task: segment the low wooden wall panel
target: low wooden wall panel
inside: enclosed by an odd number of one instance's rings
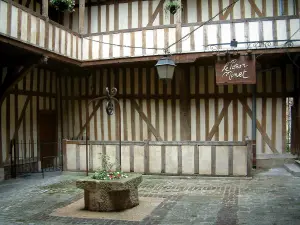
[[[173,174],[194,175],[192,174],[219,176],[251,176],[249,169],[251,161],[247,159],[252,155],[248,153],[251,142],[240,142],[125,142],[122,146],[121,158],[122,160],[122,170],[125,172],[134,172],[146,174]],[[90,141],[88,144],[88,158],[89,171],[94,171],[102,166],[103,162],[101,156],[97,157],[97,153],[106,154],[109,158],[111,163],[115,164],[114,169],[116,168],[116,162],[118,162],[118,151],[119,147],[117,142],[110,142]],[[83,141],[67,141],[66,149],[64,151],[64,156],[67,160],[64,170],[69,171],[86,171],[86,147]]]

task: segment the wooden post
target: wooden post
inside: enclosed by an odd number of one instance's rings
[[[46,17],[47,19],[48,17],[48,0],[42,0],[42,16]]]
[[[252,141],[250,140],[246,140],[247,146],[247,175],[249,178],[252,174],[253,158],[253,152],[252,154],[253,148]]]
[[[253,162],[253,168],[256,168],[256,84],[255,84],[253,85],[252,86],[252,141],[253,143],[252,142]]]
[[[85,0],[79,0],[79,28],[78,30],[80,34],[83,34],[84,32],[84,21],[85,15],[84,17],[85,9]]]
[[[191,124],[190,103],[190,95],[189,97],[190,89],[190,85],[189,72],[188,68],[184,68],[179,66],[177,66],[175,72],[176,70],[176,75],[174,76],[179,76],[180,86],[180,128],[181,126],[180,132],[181,140],[191,140]]]

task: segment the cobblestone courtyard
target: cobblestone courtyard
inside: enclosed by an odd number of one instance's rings
[[[181,179],[177,178],[145,176],[139,190],[140,196],[164,198],[163,202],[156,207],[152,213],[140,222],[92,219],[85,219],[49,216],[54,210],[63,207],[83,197],[82,190],[76,188],[74,181],[79,177],[72,175],[46,175],[45,179],[38,175],[6,181],[0,183],[0,224],[29,224],[33,225],[83,224],[150,224],[157,225],[195,224],[208,225],[212,224],[223,225],[247,224],[252,225],[300,225],[300,179],[283,172],[278,175],[271,174],[267,175],[257,174],[251,179],[212,178],[198,177]]]

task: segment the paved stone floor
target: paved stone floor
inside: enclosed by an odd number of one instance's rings
[[[294,177],[280,169],[265,172],[260,170],[252,179],[211,178],[195,177],[181,179],[177,177],[171,177],[145,176],[139,190],[140,196],[165,198],[163,202],[146,218],[142,222],[138,222],[71,218],[50,216],[53,210],[67,205],[83,197],[82,190],[76,188],[74,182],[79,176],[69,175],[47,174],[44,179],[39,175],[0,182],[0,224],[7,225],[23,224],[38,225],[85,224],[132,224],[175,225],[179,224],[212,225],[242,225],[246,224],[253,225],[300,225],[300,178]]]

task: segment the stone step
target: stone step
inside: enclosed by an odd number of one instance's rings
[[[300,166],[300,160],[295,160],[295,163]]]
[[[284,168],[289,172],[295,176],[298,177],[300,177],[300,167],[299,165],[295,163],[296,164],[284,164]]]

